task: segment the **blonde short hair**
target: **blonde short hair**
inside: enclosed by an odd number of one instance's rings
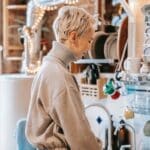
[[[94,27],[94,20],[92,16],[86,11],[82,8],[77,7],[73,6],[64,6],[59,10],[58,15],[55,20],[53,24],[53,30],[55,34],[56,40],[62,42],[66,40],[68,40],[67,39],[69,32],[74,31],[78,32],[77,33],[78,38],[79,37],[81,36],[89,30]]]

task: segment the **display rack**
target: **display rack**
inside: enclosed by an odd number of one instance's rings
[[[144,17],[144,40],[143,44],[144,42],[143,47],[144,47],[143,51],[144,55],[150,55],[150,48],[149,50],[150,46],[149,48],[150,44],[149,46],[150,42],[149,44],[150,34],[150,4],[146,4],[148,5],[144,5],[142,9],[142,10]]]
[[[98,78],[96,84],[86,83],[82,83],[81,80],[83,79],[78,79],[79,87],[80,88],[81,96],[85,97],[99,99],[97,100],[103,99],[107,97],[108,96],[104,94],[103,89],[104,84],[106,83],[108,78],[112,78],[114,75],[115,74],[108,72],[110,73],[106,72],[108,73],[104,72],[106,73],[101,73],[101,70],[99,73],[99,80]],[[117,60],[113,59],[94,59],[90,58],[88,59],[81,59],[77,61],[73,62],[76,64],[82,65],[83,64],[89,65],[92,64],[96,64],[98,66],[102,66],[100,65],[106,64],[115,65],[117,62]]]
[[[128,95],[131,95],[130,99],[128,99],[129,108],[130,106],[134,111],[136,113],[141,114],[150,115],[150,79],[148,74],[142,75],[139,74],[139,77],[137,74],[136,78],[134,74],[133,77],[131,74],[130,79],[128,78],[127,80],[123,80],[119,81],[123,86],[126,92],[124,92]],[[140,79],[140,81],[137,80],[137,78]],[[143,79],[141,82],[141,77]]]
[[[81,59],[79,60],[74,63],[79,64],[93,64],[91,63],[98,64],[113,64],[118,62],[118,60],[112,59]]]
[[[19,56],[21,57],[23,50],[23,45],[20,40],[20,36],[18,30],[19,28],[23,27],[26,21],[26,5],[25,3],[21,3],[21,0],[20,2],[16,0],[3,0],[3,35],[3,39],[4,53],[4,57],[8,57],[6,56],[13,57]]]

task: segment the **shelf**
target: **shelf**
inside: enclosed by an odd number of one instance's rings
[[[7,9],[12,10],[26,10],[27,6],[25,5],[9,5],[8,4]]]
[[[145,92],[150,93],[150,86],[149,85],[141,86],[130,85],[126,85],[126,89],[130,92]]]
[[[117,62],[117,60],[111,59],[81,59],[73,63],[80,64],[94,64],[92,63],[97,64],[112,64]]]
[[[114,78],[114,73],[101,73],[99,74],[100,78],[106,78],[111,79],[109,78]]]
[[[27,1],[11,0],[2,0],[0,5],[4,6],[3,7],[2,11],[3,17],[3,35],[2,33],[3,37],[3,56],[5,61],[6,59],[6,64],[4,68],[4,73],[13,73],[20,72],[22,59],[22,54],[24,50],[24,45],[21,43],[20,38],[20,37],[22,33],[21,31],[18,31],[18,29],[23,27],[26,23],[26,15],[27,5]]]
[[[128,105],[134,112],[139,114],[150,115],[150,77],[147,75],[140,74],[136,74],[136,77],[135,74],[130,74],[130,76],[126,74],[127,78],[127,80],[123,80],[119,81],[121,83],[120,85],[122,88],[124,95],[125,96],[126,96],[130,95],[130,99],[129,97],[127,98],[128,104]]]
[[[11,61],[22,61],[22,57],[6,57],[6,60]]]
[[[23,50],[23,45],[22,47],[20,46],[9,46],[8,49],[11,50]]]
[[[150,81],[146,80],[148,81],[125,81],[121,80],[120,82],[121,82],[125,85],[126,89],[130,92],[150,92]]]

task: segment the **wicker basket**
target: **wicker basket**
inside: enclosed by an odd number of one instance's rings
[[[97,80],[97,84],[96,85],[88,84],[81,84],[83,83],[79,84],[81,94],[82,95],[80,96],[93,98],[100,99],[106,98],[106,94],[105,96],[103,92],[103,87],[106,82],[107,82],[107,78],[101,78]]]

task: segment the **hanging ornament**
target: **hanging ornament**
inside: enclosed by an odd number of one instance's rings
[[[110,79],[104,86],[103,90],[106,95],[110,95],[114,93],[115,89],[113,85],[113,79]]]
[[[125,119],[130,119],[134,118],[134,112],[131,108],[127,107],[126,107],[124,111],[124,115]]]
[[[118,99],[120,97],[120,93],[118,89],[119,89],[117,85],[117,83],[116,85],[114,79],[109,79],[107,83],[104,85],[103,90],[106,95],[110,95],[112,99]]]
[[[120,92],[117,90],[115,90],[115,91],[111,96],[112,99],[118,99],[120,96]]]

